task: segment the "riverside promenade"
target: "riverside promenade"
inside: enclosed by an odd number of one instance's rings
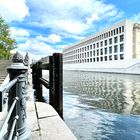
[[[26,106],[27,117],[26,122],[29,132],[30,130],[31,136],[31,140],[77,140],[77,139],[65,123],[54,109],[52,106],[46,103],[40,102],[36,102],[33,96],[34,91],[32,87],[32,82],[31,71],[29,70],[28,80],[29,80],[28,90]],[[4,111],[0,113],[0,129],[6,117],[7,113],[7,108],[5,105]],[[5,82],[4,80],[4,83],[9,80],[7,77]]]
[[[27,125],[31,131],[31,136],[32,140],[77,140],[77,139],[65,123],[60,117],[57,112],[56,112],[52,106],[46,103],[39,102],[35,102],[33,96],[32,81],[31,74],[29,74],[29,82],[28,91],[27,108]]]
[[[37,92],[43,86],[38,86],[37,81],[41,80],[43,79],[38,77],[40,73],[37,74],[38,70],[34,69],[34,71],[27,67],[26,59],[22,59],[24,57],[17,52],[13,57],[12,62],[13,62],[9,67],[8,65],[6,69],[9,75],[5,74],[5,79],[2,83],[0,87],[0,140],[56,140],[77,140],[77,139],[62,119],[63,117],[62,106],[63,96],[58,96],[58,98],[52,98],[56,102],[50,102],[54,105],[50,105],[45,102],[37,102],[34,96],[35,93],[38,93],[39,97],[41,92]],[[55,89],[56,96],[59,91],[63,92],[62,87],[63,81],[58,81],[59,77],[58,76],[62,77],[61,73],[60,75],[56,72],[53,71],[53,76],[47,85],[49,92],[50,88]],[[53,79],[56,87],[50,85]],[[58,103],[58,108],[56,107],[54,103]],[[58,54],[54,54],[54,57],[59,56]],[[56,71],[60,67],[55,68]],[[56,90],[60,88],[62,90]],[[44,94],[42,92],[41,96]],[[52,93],[51,97],[54,95]],[[58,82],[59,88],[57,85]],[[50,99],[49,97],[49,101],[51,101]],[[58,61],[53,61],[56,62]],[[57,101],[62,101],[60,102]]]

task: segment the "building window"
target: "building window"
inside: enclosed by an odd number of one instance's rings
[[[93,52],[93,56],[95,56],[95,49]]]
[[[85,50],[86,52],[86,48],[85,46]]]
[[[114,47],[114,53],[117,53],[118,51],[118,46],[116,44]]]
[[[106,57],[105,55],[104,60],[107,61],[107,56]]]
[[[103,55],[103,49],[100,49],[100,55]]]
[[[112,46],[110,46],[109,49],[109,54],[113,53],[112,52]]]
[[[86,60],[85,58],[85,62],[86,64]]]
[[[123,52],[124,50],[124,44],[120,44],[120,52]]]
[[[86,57],[86,52],[85,54],[85,59]]]
[[[124,26],[122,26],[122,32],[124,32]]]
[[[87,52],[87,57],[89,57],[89,52]]]
[[[100,61],[103,61],[103,57],[100,57]]]
[[[93,62],[95,62],[95,58],[93,58]]]
[[[109,38],[110,36],[110,30],[109,32]]]
[[[92,57],[92,51],[90,51],[90,57]]]
[[[120,60],[123,60],[124,58],[124,54],[120,54]]]
[[[97,43],[97,49],[99,47],[99,43]]]
[[[124,40],[124,35],[120,35],[120,42],[123,42]]]
[[[89,46],[87,46],[87,50],[89,50]]]
[[[97,57],[97,61],[99,61],[99,57]]]
[[[97,57],[99,54],[99,50],[97,50]]]
[[[101,39],[101,34],[100,36],[100,41]]]
[[[90,45],[90,50],[92,50],[92,45]]]
[[[114,55],[114,60],[118,60],[118,55]]]
[[[102,40],[103,38],[103,33],[102,35]]]
[[[100,47],[103,47],[103,41],[100,42]]]
[[[121,33],[121,27],[119,27],[119,33]]]
[[[108,33],[106,33],[106,37],[108,38]]]
[[[105,32],[104,34],[104,40],[105,38]]]
[[[104,48],[104,51],[106,55],[107,53],[107,48]]]
[[[107,46],[107,40],[104,41],[105,46]]]
[[[116,33],[115,32],[115,28],[114,31],[114,36]]]
[[[109,58],[109,60],[112,60],[112,55],[110,55]]]
[[[89,62],[89,59],[87,59],[87,62]]]
[[[78,55],[78,60],[79,58],[79,53]]]
[[[95,49],[95,44],[93,44],[93,49]]]
[[[116,28],[116,34],[118,34],[118,28]]]
[[[92,62],[92,58],[90,58],[90,62]]]
[[[113,44],[112,43],[112,38],[110,38],[109,41],[109,45]]]
[[[118,41],[118,37],[114,37],[114,43],[117,43]]]
[[[111,31],[111,36],[113,36],[113,31]]]
[[[84,52],[84,48],[82,48],[82,52]]]

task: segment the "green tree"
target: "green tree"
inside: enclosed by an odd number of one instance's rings
[[[12,50],[16,48],[17,46],[16,40],[11,38],[10,35],[9,26],[7,25],[2,17],[0,17],[0,59],[9,59],[11,55],[10,52]]]

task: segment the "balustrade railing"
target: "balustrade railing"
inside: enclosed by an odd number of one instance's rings
[[[26,123],[26,103],[27,85],[27,73],[28,69],[27,65],[28,61],[26,57],[26,64],[24,61],[22,55],[21,55],[17,52],[13,57],[12,61],[13,61],[12,65],[7,68],[7,70],[9,74],[10,81],[7,85],[0,87],[0,112],[4,111],[3,110],[3,103],[4,105],[3,95],[8,92],[8,112],[6,117],[0,130],[0,140],[28,140],[32,137],[30,137],[31,134],[29,129],[27,128]]]
[[[50,89],[49,90],[49,104],[53,106],[56,111],[57,111],[61,118],[63,118],[63,66],[62,57],[62,53],[55,53],[51,56],[49,56],[41,59],[37,62],[31,66],[32,70],[33,88],[35,89],[35,93],[37,100],[42,101],[44,101],[42,87],[43,84],[46,88]],[[42,70],[49,70],[49,81],[44,78],[43,78],[42,74]]]

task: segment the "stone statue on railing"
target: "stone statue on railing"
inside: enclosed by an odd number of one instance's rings
[[[28,53],[26,53],[24,61],[24,65],[27,66],[29,65],[29,57]]]

